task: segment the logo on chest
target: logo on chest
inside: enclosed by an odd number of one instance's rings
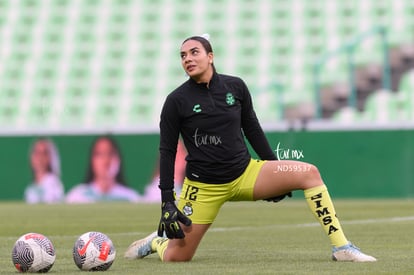
[[[193,111],[196,113],[198,113],[202,111],[201,106],[200,104],[195,104],[193,108]]]
[[[226,95],[226,103],[231,106],[232,105],[236,104],[235,103],[235,99],[232,93],[228,92]]]

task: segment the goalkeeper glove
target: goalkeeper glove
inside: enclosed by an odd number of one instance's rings
[[[284,199],[286,196],[291,197],[292,197],[292,192],[289,192],[289,193],[274,197],[265,199],[263,200],[270,202],[274,202],[276,203]]]
[[[189,218],[179,211],[176,206],[174,201],[167,201],[162,203],[162,213],[158,229],[158,236],[162,237],[165,231],[167,238],[172,239],[181,239],[185,237],[184,233],[180,226],[179,222],[183,223],[186,226],[190,226],[192,222]]]

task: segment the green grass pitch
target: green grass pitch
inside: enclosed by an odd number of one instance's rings
[[[378,263],[340,263],[332,261],[329,241],[307,207],[306,201],[298,199],[287,199],[279,203],[259,202],[228,203],[224,205],[215,222],[203,240],[193,260],[187,263],[162,263],[155,254],[144,259],[132,261],[123,258],[124,251],[132,241],[144,237],[155,229],[159,221],[160,209],[159,204],[104,203],[88,205],[28,205],[17,202],[4,202],[0,204],[0,274],[17,274],[11,260],[11,252],[14,243],[20,235],[30,232],[37,232],[48,236],[54,244],[57,255],[55,264],[49,274],[83,274],[75,265],[72,258],[72,247],[78,236],[88,231],[100,231],[108,235],[113,241],[117,251],[115,262],[106,274],[414,274],[414,199],[390,200],[336,200],[335,204],[337,212],[347,237],[365,252],[378,258]]]

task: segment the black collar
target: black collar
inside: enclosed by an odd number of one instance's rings
[[[200,88],[206,89],[210,89],[216,86],[219,81],[219,77],[218,73],[214,72],[213,73],[212,77],[209,83],[204,82],[202,83],[198,83],[193,79],[190,76],[189,81],[190,85]]]

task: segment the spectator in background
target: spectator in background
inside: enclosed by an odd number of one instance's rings
[[[175,160],[174,171],[174,181],[176,196],[179,197],[184,179],[185,175],[186,163],[185,156],[186,158],[187,153],[186,149],[181,139],[180,139],[178,143],[176,156]],[[159,161],[158,159],[155,172],[151,183],[146,186],[143,198],[143,202],[161,202],[161,195],[159,187],[158,188],[159,182]]]
[[[120,150],[116,143],[111,137],[105,136],[96,139],[91,146],[88,169],[86,174],[85,183],[77,185],[70,190],[66,198],[66,202],[71,203],[91,203],[101,201],[123,201],[138,202],[140,198],[139,194],[134,190],[126,186],[126,183],[123,176],[122,164]]]
[[[44,138],[38,138],[32,145],[30,149],[30,164],[32,172],[32,183],[26,187],[24,194],[25,200],[26,202],[31,204],[38,203],[58,203],[63,201],[64,195],[64,188],[60,178],[60,161],[58,152],[56,147],[50,139]]]

